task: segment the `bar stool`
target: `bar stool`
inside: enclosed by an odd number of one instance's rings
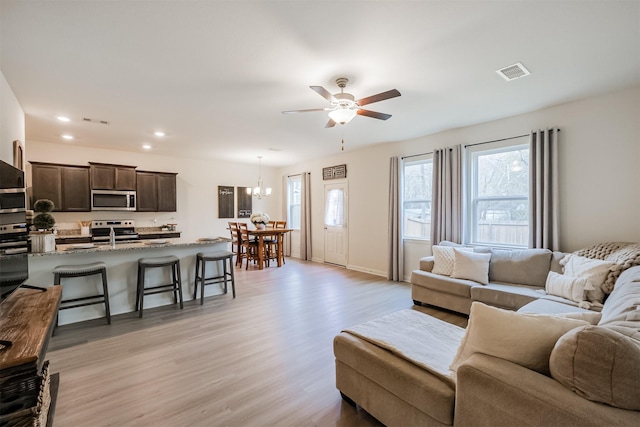
[[[178,257],[170,256],[147,258],[140,258],[138,261],[138,271],[136,301],[136,311],[139,311],[139,317],[143,318],[143,311],[144,295],[148,295],[166,292],[173,292],[174,296],[174,303],[178,303],[179,298],[180,308],[183,309],[183,298],[181,285],[180,264]],[[145,287],[145,273],[147,269],[156,268],[163,268],[170,267],[171,271],[171,283]]]
[[[78,265],[64,265],[56,266],[53,271],[54,275],[54,285],[60,285],[63,278],[85,277],[100,274],[102,279],[103,293],[81,297],[62,300],[60,304],[59,310],[63,310],[96,304],[104,304],[105,308],[107,323],[111,325],[111,320],[106,269],[105,263],[101,262]],[[56,317],[56,327],[58,323],[58,319]]]
[[[232,281],[231,282],[233,298],[236,298],[233,259],[234,253],[226,251],[220,251],[216,252],[204,253],[201,252],[196,254],[196,270],[194,288],[194,299],[198,298],[197,297],[198,281],[201,283],[201,306],[204,301],[204,291],[205,285],[224,283],[225,289],[224,293],[228,293],[228,280]],[[222,261],[223,271],[221,275],[206,278],[205,267],[207,261]],[[227,267],[227,260],[228,262],[228,270]]]

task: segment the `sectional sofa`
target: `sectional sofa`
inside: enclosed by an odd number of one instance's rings
[[[420,268],[411,279],[413,300],[472,315],[466,330],[431,317],[416,309],[402,311],[346,329],[335,337],[336,385],[346,402],[359,405],[387,426],[640,426],[640,266],[627,269],[615,282],[615,288],[601,307],[595,304],[586,309],[581,302],[546,294],[542,276],[563,271],[561,261],[565,254],[534,250],[529,253],[492,253],[493,263],[485,284],[452,277],[432,277],[433,259],[422,259]]]

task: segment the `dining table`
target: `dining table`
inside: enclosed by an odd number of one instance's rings
[[[276,238],[277,245],[277,266],[281,267],[283,262],[284,254],[284,235],[287,233],[292,231],[292,229],[282,228],[266,228],[264,229],[254,229],[248,230],[249,236],[255,236],[258,243],[258,267],[261,271],[264,267],[265,255],[264,245],[265,245],[264,241],[265,237],[269,238],[273,236]]]

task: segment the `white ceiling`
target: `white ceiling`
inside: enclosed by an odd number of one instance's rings
[[[265,165],[283,165],[340,152],[340,139],[344,138],[346,151],[372,144],[408,139],[448,129],[515,115],[640,83],[640,2],[636,1],[220,1],[26,1],[0,0],[0,67],[26,113],[27,139],[143,152],[142,143],[152,143],[154,153],[255,163],[260,154]],[[358,116],[346,125],[325,130],[326,112],[285,115],[282,110],[326,107],[328,103],[308,86],[320,85],[335,93],[339,91],[334,82],[341,75],[351,79],[347,89],[357,99],[395,88],[402,96],[365,107],[394,115],[387,121]],[[510,82],[504,81],[495,70],[521,61],[533,75]],[[109,121],[109,126],[82,122],[83,117]],[[66,124],[56,121],[56,115],[67,115],[73,120]],[[154,129],[164,130],[168,135],[161,139],[153,136]],[[71,143],[61,140],[63,132],[75,135]]]

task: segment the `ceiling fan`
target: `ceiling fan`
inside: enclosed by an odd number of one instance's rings
[[[331,103],[331,107],[310,109],[284,111],[281,113],[288,114],[304,112],[324,111],[328,111],[329,119],[324,128],[334,127],[338,123],[343,124],[347,123],[357,115],[365,116],[382,120],[386,120],[390,118],[390,114],[381,113],[360,108],[365,105],[396,97],[401,96],[400,92],[394,89],[374,95],[356,100],[352,94],[343,91],[348,82],[347,78],[342,77],[335,80],[340,89],[340,93],[332,94],[321,86],[311,86],[309,87]]]

